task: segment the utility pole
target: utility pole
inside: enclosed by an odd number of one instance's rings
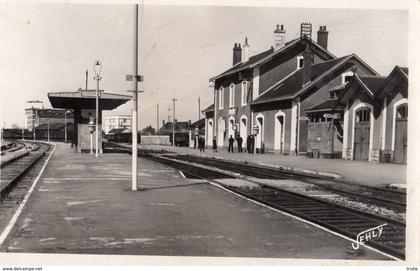
[[[156,132],[158,135],[159,129],[159,104],[157,104],[157,113],[156,111],[157,117],[157,121]]]
[[[87,92],[88,88],[88,70],[86,70],[85,74],[86,72],[86,85],[85,89]]]
[[[135,33],[134,50],[133,81],[133,85],[134,89],[133,92],[132,115],[132,175],[132,191],[137,191],[138,187],[137,164],[138,155],[137,140],[138,134],[137,130],[138,120],[137,112],[138,104],[138,83],[139,79],[138,72],[138,9],[139,5],[137,3],[135,6],[135,29]]]
[[[202,119],[199,117],[201,116],[200,111],[200,97],[198,97],[198,120]]]
[[[173,103],[173,114],[172,129],[172,138],[173,140],[172,145],[174,148],[175,144],[175,102],[178,100],[175,98],[172,99]]]

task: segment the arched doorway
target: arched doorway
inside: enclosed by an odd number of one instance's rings
[[[225,131],[226,127],[225,120],[223,118],[219,118],[218,122],[217,133],[217,145],[221,147],[223,147],[224,143]]]
[[[353,155],[354,160],[369,161],[370,141],[371,129],[372,113],[371,109],[367,107],[362,107],[354,111],[354,133],[353,139],[354,141],[353,146],[354,157]]]
[[[407,131],[408,109],[408,102],[404,102],[395,105],[394,114],[394,134],[395,132],[393,145],[394,153],[394,163],[407,163]]]
[[[283,111],[279,110],[275,115],[275,121],[274,119],[275,124],[274,141],[274,150],[279,151],[281,152],[279,153],[283,153],[284,149],[284,143],[285,123],[285,114]]]
[[[207,125],[207,145],[212,145],[213,139],[213,120],[209,119]]]
[[[235,132],[234,128],[235,122],[235,118],[231,116],[229,119],[228,126],[228,137],[229,139],[232,135],[232,137],[235,138]]]
[[[239,127],[240,125],[239,130],[240,136],[241,136],[243,140],[243,144],[242,144],[245,149],[246,145],[246,141],[248,136],[247,127],[247,117],[244,115],[242,115],[240,120]]]
[[[264,138],[264,117],[261,113],[256,116],[256,124],[258,128],[259,131],[255,140],[255,147],[259,149],[261,149]]]

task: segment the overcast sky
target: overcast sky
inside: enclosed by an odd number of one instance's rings
[[[273,41],[272,32],[276,24],[283,24],[287,32],[286,37],[288,41],[298,36],[300,23],[310,21],[313,25],[313,39],[316,39],[316,31],[320,25],[326,25],[329,32],[329,50],[338,57],[355,53],[382,75],[387,75],[395,65],[407,66],[408,15],[406,11],[380,10],[314,9],[299,9],[248,7],[144,6],[140,13],[140,72],[146,80],[139,87],[146,92],[140,95],[139,121],[140,129],[148,125],[156,126],[156,104],[160,104],[160,122],[172,115],[171,98],[177,98],[176,113],[178,120],[198,120],[198,97],[201,97],[201,109],[212,103],[212,93],[208,83],[209,78],[232,66],[232,50],[234,42],[242,42],[248,37],[251,54],[255,54],[269,48]],[[89,87],[94,88],[92,64],[96,58],[103,62],[101,88],[109,92],[127,94],[126,90],[132,89],[131,83],[125,81],[125,75],[130,73],[133,65],[134,5],[38,4],[16,4],[0,2],[0,77],[1,127],[6,121],[6,128],[15,123],[24,126],[24,109],[28,100],[42,100],[45,108],[50,106],[46,93],[57,91],[73,91],[85,86],[85,70],[90,69]],[[127,103],[115,110],[104,114],[130,114],[131,103]]]

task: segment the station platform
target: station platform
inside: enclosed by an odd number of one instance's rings
[[[185,147],[159,146],[141,146],[146,149],[164,150],[181,154],[188,154],[197,155],[250,163],[254,163],[269,166],[280,167],[299,172],[304,172],[332,177],[338,180],[344,180],[360,184],[375,186],[382,186],[393,185],[405,187],[406,183],[406,174],[407,166],[399,164],[383,163],[357,161],[353,161],[338,159],[313,159],[302,156],[285,156],[274,153],[255,154],[241,153],[236,152],[236,145],[233,154],[224,149],[220,149],[216,152],[209,148],[202,152],[196,149]]]
[[[139,157],[139,191],[131,191],[131,158],[129,154],[106,153],[97,158],[90,154],[74,153],[69,144],[57,143],[54,152],[27,203],[1,250],[18,253],[110,254],[129,255],[194,256],[329,259],[386,260],[385,256],[369,250],[364,250],[354,254],[348,252],[351,242],[333,234],[228,192],[206,181],[183,178],[180,173],[176,170]]]

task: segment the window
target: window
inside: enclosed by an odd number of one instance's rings
[[[242,106],[245,106],[247,104],[248,90],[247,81],[243,81],[241,85],[241,102]]]
[[[406,105],[399,107],[397,110],[397,119],[407,119],[408,117],[408,105]]]
[[[223,97],[223,88],[221,87],[218,91],[219,107],[219,109],[223,109],[223,102],[224,104]]]
[[[351,80],[354,74],[352,71],[348,71],[343,73],[342,74],[342,84],[344,84]]]
[[[297,70],[303,68],[304,64],[304,57],[300,55],[298,56],[297,57]]]
[[[369,109],[362,109],[358,111],[357,110],[356,117],[356,122],[369,122],[370,120],[370,113]]]
[[[230,108],[234,107],[234,91],[235,85],[233,84],[230,85],[229,98],[229,106]]]

